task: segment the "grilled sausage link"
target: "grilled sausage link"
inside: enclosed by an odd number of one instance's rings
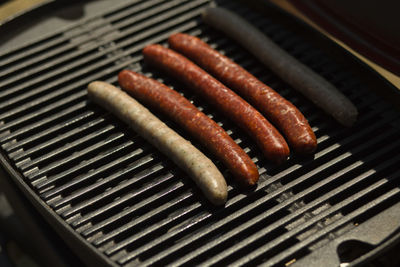
[[[132,95],[138,100],[146,105],[154,107],[163,112],[198,139],[203,145],[220,159],[238,181],[240,183],[246,185],[255,185],[259,176],[257,167],[250,158],[218,124],[207,116],[176,91],[157,81],[132,71],[124,70],[118,74],[118,80],[121,87]]]
[[[343,125],[348,127],[354,124],[358,115],[357,109],[351,101],[329,82],[296,59],[282,49],[255,27],[239,16],[224,8],[207,8],[203,14],[203,21],[221,31],[236,41],[244,47],[272,71],[276,73],[279,77],[312,101],[316,105]]]
[[[192,62],[183,56],[171,50],[160,45],[149,45],[143,49],[143,52],[145,61],[156,67],[161,69],[183,82],[189,87],[194,89],[211,103],[234,121],[250,135],[257,143],[267,158],[272,161],[279,164],[286,160],[289,154],[289,149],[287,143],[277,130],[256,110],[249,104],[231,90],[218,81]]]
[[[286,139],[293,150],[297,153],[302,154],[306,154],[314,152],[317,146],[317,141],[315,135],[303,114],[290,102],[281,96],[271,88],[263,83],[236,63],[224,56],[196,37],[185,34],[179,33],[170,36],[168,42],[171,48],[183,54],[217,78],[229,87],[238,92],[261,111],[266,117],[270,121],[286,136]]]
[[[199,187],[210,202],[217,205],[225,204],[227,197],[227,186],[224,178],[215,165],[202,153],[187,141],[171,129],[156,117],[148,110],[124,92],[110,84],[103,82],[98,81],[88,84],[88,95],[92,100],[105,108],[114,114],[131,127],[136,132],[156,147],[170,158],[190,176]]]

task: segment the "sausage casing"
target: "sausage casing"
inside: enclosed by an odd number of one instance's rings
[[[143,49],[143,53],[145,61],[150,64],[165,71],[171,75],[185,83],[188,87],[196,90],[202,97],[206,99],[217,108],[218,108],[227,116],[234,121],[243,129],[255,140],[267,159],[276,163],[282,163],[288,158],[289,152],[289,148],[285,140],[275,127],[270,124],[262,115],[243,99],[199,67],[183,56],[171,50],[160,45],[149,45]]]
[[[156,117],[152,113],[126,93],[110,84],[103,82],[98,81],[88,84],[88,95],[93,101],[102,106],[114,114],[131,127],[136,132],[156,147],[170,158],[192,178],[202,191],[207,198],[214,204],[219,205],[225,203],[227,198],[227,186],[224,178],[212,161],[197,149],[188,141],[183,138],[171,129]]]
[[[170,36],[168,42],[171,48],[181,53],[202,67],[229,87],[238,92],[254,105],[285,135],[288,142],[291,147],[296,153],[305,154],[315,152],[317,145],[317,141],[315,135],[303,114],[290,102],[288,101],[271,88],[263,83],[236,63],[224,56],[196,37],[185,34],[179,33]]]
[[[209,150],[221,160],[240,184],[249,185],[255,185],[259,176],[257,167],[250,158],[218,124],[207,116],[176,91],[157,81],[132,71],[124,70],[119,73],[118,78],[121,87],[143,103],[158,109],[167,115],[194,136]]]

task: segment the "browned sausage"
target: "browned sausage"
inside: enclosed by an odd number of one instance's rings
[[[272,161],[279,164],[286,160],[289,154],[289,149],[287,143],[277,130],[256,110],[249,104],[235,93],[185,57],[171,50],[160,45],[149,45],[143,49],[144,58],[146,62],[165,71],[171,75],[185,83],[188,87],[194,89],[217,108],[219,108],[224,114],[228,116],[247,132],[257,143],[267,158]]]
[[[231,172],[236,179],[242,184],[249,185],[254,185],[258,180],[259,174],[256,166],[249,157],[219,125],[199,110],[184,97],[174,90],[161,83],[137,73],[127,70],[122,70],[118,76],[118,80],[121,87],[127,91],[137,99],[147,105],[154,107],[163,112],[198,139],[202,144],[219,158]]]
[[[229,10],[219,7],[205,8],[202,15],[203,21],[213,27],[221,31],[240,44],[256,57],[261,62],[288,84],[308,98],[317,106],[323,110],[344,126],[350,127],[356,122],[358,114],[358,110],[350,100],[328,81],[285,51],[276,44],[258,29],[243,18]]]
[[[277,126],[286,137],[289,144],[294,151],[301,154],[305,154],[315,152],[317,145],[317,141],[315,135],[303,114],[290,102],[281,96],[271,88],[263,83],[251,74],[228,58],[224,56],[196,37],[185,34],[180,33],[170,36],[168,41],[171,48],[181,53],[192,60],[228,86],[242,95],[251,103],[257,107],[273,124]]]

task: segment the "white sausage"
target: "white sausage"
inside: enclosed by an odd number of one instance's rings
[[[126,93],[110,84],[96,80],[88,85],[88,96],[95,102],[110,111],[127,124],[136,132],[170,158],[192,178],[202,191],[210,202],[217,205],[225,204],[227,197],[227,186],[224,178],[212,161],[190,143],[162,122],[147,109]]]

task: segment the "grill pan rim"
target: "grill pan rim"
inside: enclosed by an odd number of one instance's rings
[[[383,255],[383,254],[391,249],[395,246],[400,244],[400,234],[399,229],[395,235],[389,238],[375,248],[360,257],[349,264],[349,267],[356,267],[363,266],[367,263],[373,260],[378,258],[378,257]]]
[[[254,11],[264,15],[268,14],[277,19],[281,19],[280,23],[294,33],[298,30],[300,31],[299,37],[300,36],[329,55],[331,55],[330,59],[339,63],[342,67],[344,65],[340,63],[351,63],[351,67],[347,67],[347,71],[354,71],[360,75],[356,76],[367,85],[369,85],[369,80],[373,86],[378,85],[379,90],[373,90],[370,85],[368,89],[373,93],[382,97],[394,107],[395,109],[400,111],[400,88],[398,88],[388,80],[386,79],[365,62],[337,43],[327,36],[317,30],[304,21],[281,8],[274,3],[260,0],[235,0],[244,5],[248,4]],[[380,90],[382,86],[381,82],[387,87]],[[273,12],[268,11],[266,10],[273,8]]]
[[[97,249],[96,249],[80,235],[74,230],[43,201],[25,181],[20,172],[15,169],[3,150],[1,150],[0,157],[0,164],[12,180],[36,208],[55,229],[59,235],[63,237],[74,252],[78,254],[88,265],[97,266],[118,266]],[[379,84],[379,88],[385,87],[385,90],[379,90],[379,92],[385,91],[385,95],[379,95],[386,100],[393,100],[400,101],[400,93],[397,88],[370,67],[327,37],[315,30],[299,19],[293,16],[270,3],[262,2],[261,4],[264,8],[273,9],[272,13],[276,13],[276,17],[280,17],[284,24],[290,24],[302,29],[297,35],[304,37],[304,31],[307,35],[312,36],[313,41],[325,44],[318,47],[325,52],[329,51],[332,59],[333,55],[340,54],[340,59],[350,64],[346,68],[362,73],[358,77],[363,82],[368,83],[363,79],[372,80],[374,84]],[[394,243],[393,239],[397,238],[398,243],[400,239],[400,232],[392,239],[388,240],[379,246],[379,250],[384,250],[389,246]],[[86,18],[70,24],[67,28],[81,24]],[[365,256],[357,260],[357,264],[361,263],[370,258]],[[265,14],[264,10],[257,9],[259,13]],[[52,34],[62,33],[63,29]],[[25,13],[24,17],[29,16],[31,13]],[[390,103],[398,110],[399,107]],[[341,61],[338,65],[342,66]],[[21,46],[27,45],[23,43]],[[43,5],[38,8],[43,8]]]
[[[0,156],[0,164],[9,176],[4,178],[11,178],[12,182],[16,185],[38,211],[60,236],[67,243],[71,250],[79,256],[79,258],[89,266],[119,266],[113,262],[102,253],[95,249],[81,236],[76,232],[59,216],[40,198],[24,180],[20,173],[13,168],[8,159],[4,155],[2,150]]]

